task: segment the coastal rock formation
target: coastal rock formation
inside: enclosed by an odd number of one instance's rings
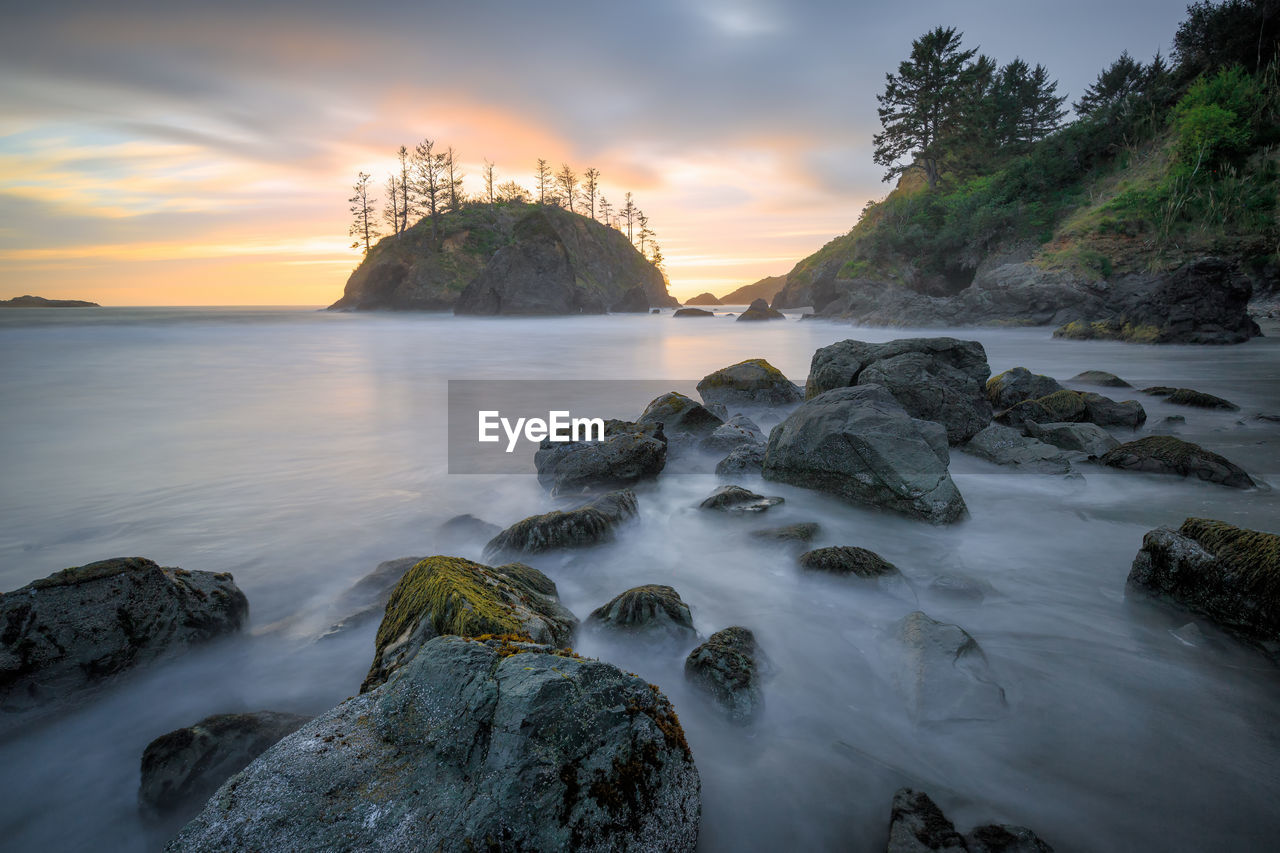
[[[760,321],[785,319],[784,315],[780,312],[771,308],[766,300],[762,298],[754,299],[747,309],[737,317],[737,321]]]
[[[830,390],[807,401],[771,432],[763,465],[764,478],[831,493],[851,502],[888,510],[940,524],[957,521],[966,515],[965,503],[947,471],[949,459],[945,429],[932,422],[914,418],[884,389],[873,384]]]
[[[770,276],[747,285],[737,288],[720,299],[722,304],[731,305],[748,304],[761,297],[770,302],[785,285],[787,276]]]
[[[757,444],[743,444],[732,451],[716,465],[715,473],[722,477],[733,478],[748,474],[760,474],[764,462],[766,446]]]
[[[559,603],[554,582],[537,570],[520,563],[491,567],[456,557],[434,556],[417,563],[394,588],[376,636],[374,659],[360,692],[374,689],[414,658],[427,642],[442,635],[477,637],[486,635],[521,636],[536,642],[557,646],[568,645],[578,620]]]
[[[1042,397],[1022,401],[996,415],[995,420],[1003,425],[1024,428],[1028,422],[1045,423],[1074,423],[1085,422],[1103,426],[1115,426],[1135,428],[1146,421],[1146,413],[1141,404],[1135,401],[1119,402],[1092,392],[1082,392],[1064,389]]]
[[[938,806],[925,793],[905,788],[897,791],[893,797],[887,853],[1053,853],[1053,849],[1025,827],[1010,825],[981,825],[963,837]]]
[[[1118,468],[1186,477],[1193,476],[1199,479],[1241,489],[1254,487],[1255,483],[1244,470],[1220,455],[1204,449],[1197,445],[1171,436],[1156,435],[1123,444],[1111,450],[1101,457],[1102,464]]]
[[[322,639],[331,638],[380,618],[384,612],[392,590],[409,569],[426,558],[425,556],[411,556],[384,561],[376,566],[373,572],[361,578],[340,596],[335,605],[336,612],[345,614],[322,635]]]
[[[812,359],[805,394],[809,399],[835,388],[871,384],[883,386],[913,417],[944,424],[950,444],[965,442],[990,422],[993,412],[984,390],[990,373],[983,346],[979,342],[940,337],[895,340],[880,345],[847,339],[817,350]]]
[[[1024,436],[1019,430],[993,423],[974,436],[963,448],[966,452],[992,463],[1044,474],[1066,474],[1072,472],[1070,462],[1059,448],[1034,438]]]
[[[721,300],[714,295],[708,292],[703,292],[685,301],[684,306],[718,306],[724,304]]]
[[[1004,690],[994,680],[984,653],[974,638],[959,626],[933,620],[920,610],[909,614],[898,624],[895,637],[901,657],[896,683],[906,699],[911,717],[917,724],[979,719],[993,719],[1002,714],[1006,706]]]
[[[718,403],[730,407],[767,407],[785,405],[801,402],[803,396],[799,389],[765,359],[755,357],[707,374],[697,385],[697,389],[704,402],[708,404]]]
[[[749,418],[744,415],[735,415],[716,429],[700,443],[700,449],[710,452],[723,453],[744,445],[754,445],[763,448],[767,440],[756,424]]]
[[[1088,384],[1106,387],[1132,387],[1129,383],[1112,373],[1099,370],[1086,370],[1071,378],[1071,381],[1083,384]]]
[[[1142,393],[1165,398],[1167,402],[1175,404],[1208,409],[1216,409],[1230,411],[1239,411],[1238,406],[1223,398],[1190,389],[1164,386],[1154,386],[1142,389]]]
[[[733,626],[716,632],[705,642],[690,653],[685,662],[685,675],[691,682],[704,690],[732,722],[742,725],[750,723],[760,711],[763,703],[758,648],[753,634],[748,628]]]
[[[587,625],[640,634],[662,636],[682,642],[696,638],[690,610],[673,587],[662,585],[644,585],[627,590],[592,612],[586,621]]]
[[[121,557],[62,570],[0,596],[0,710],[13,713],[62,701],[111,677],[175,651],[239,630],[247,620],[249,604],[229,573],[215,573],[160,566],[145,557]]]
[[[801,555],[798,559],[799,565],[805,570],[837,575],[853,576],[868,579],[901,574],[897,567],[870,550],[854,546],[835,546],[811,550]]]
[[[348,700],[280,741],[226,784],[166,848],[173,853],[238,850],[376,850],[390,852],[471,850],[694,851],[700,822],[700,780],[687,742],[670,702],[653,686],[606,663],[578,658],[548,646],[501,640],[479,642],[456,637],[432,639],[387,685]]]
[[[534,458],[539,482],[553,494],[570,494],[623,487],[657,476],[665,467],[667,454],[667,441],[662,423],[643,424],[609,419],[605,426],[604,441],[588,441],[554,442],[544,438]]]
[[[618,490],[599,497],[575,509],[564,511],[554,511],[526,518],[505,529],[486,544],[483,552],[485,559],[507,556],[531,555],[559,549],[588,547],[611,540],[615,530],[620,524],[638,515],[638,506],[634,491]]]
[[[1053,378],[1043,375],[1031,373],[1027,368],[1018,366],[991,377],[986,384],[986,394],[995,411],[1002,411],[1010,408],[1021,402],[1045,397],[1066,389]]]
[[[141,781],[138,796],[139,805],[147,814],[158,815],[190,809],[195,812],[224,781],[245,767],[267,749],[308,722],[312,718],[294,714],[262,711],[253,713],[220,714],[208,717],[190,726],[172,731],[157,738],[146,747],[141,760]]]
[[[785,501],[780,497],[766,497],[736,485],[727,485],[718,488],[699,504],[700,508],[730,513],[762,512]]]
[[[56,308],[79,307],[102,307],[97,303],[80,300],[52,299],[29,295],[24,295],[5,300],[0,300],[0,308]]]
[[[686,317],[715,317],[714,312],[698,308],[680,308],[673,312],[672,316],[677,318]]]
[[[1081,452],[1090,457],[1099,457],[1118,446],[1120,442],[1104,429],[1096,424],[1084,423],[1048,423],[1040,424],[1029,420],[1023,426],[1029,436],[1063,450]]]
[[[678,392],[672,391],[652,400],[635,423],[640,424],[660,424],[664,433],[668,438],[677,436],[688,435],[705,438],[723,424],[723,420],[711,412],[701,404]]]
[[[813,540],[821,531],[820,524],[813,522],[803,522],[784,526],[760,529],[749,532],[749,536],[754,539],[778,542],[807,543]]]

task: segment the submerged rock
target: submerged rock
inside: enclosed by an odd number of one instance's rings
[[[497,525],[483,520],[469,514],[462,514],[453,517],[442,523],[436,530],[436,535],[439,541],[439,546],[445,549],[467,542],[486,541],[502,529]]]
[[[889,840],[886,853],[1053,853],[1053,849],[1025,827],[1009,825],[988,825],[975,828],[968,835],[962,836],[938,806],[925,793],[905,788],[895,792],[891,810]]]
[[[141,760],[141,781],[138,796],[139,805],[145,812],[154,815],[187,810],[196,811],[225,780],[241,770],[268,748],[309,721],[311,717],[279,712],[261,711],[252,713],[221,714],[208,717],[190,726],[172,731],[157,738],[146,747]]]
[[[161,567],[145,557],[121,557],[62,570],[0,596],[0,711],[18,712],[60,702],[111,677],[175,651],[239,630],[248,618],[248,602],[229,574]]]
[[[1063,450],[1083,452],[1091,457],[1099,457],[1121,444],[1099,425],[1087,423],[1043,423],[1027,422],[1024,426],[1029,436]]]
[[[933,620],[921,611],[909,613],[897,626],[896,638],[903,659],[896,681],[907,701],[912,720],[918,724],[980,719],[994,719],[1002,714],[1006,706],[1004,691],[992,677],[985,655],[975,639],[959,626]]]
[[[748,535],[753,538],[781,542],[793,542],[806,543],[812,541],[819,533],[821,529],[819,524],[812,522],[805,522],[778,527],[767,528],[751,531]]]
[[[1237,634],[1272,649],[1280,649],[1280,535],[1246,529],[1211,519],[1187,518],[1177,531],[1162,527],[1148,532],[1132,565],[1127,584],[1129,591],[1161,595],[1209,618]]]
[[[963,443],[989,423],[993,412],[983,389],[990,372],[983,347],[979,342],[940,337],[903,339],[877,344],[853,340],[845,340],[817,350],[813,356],[805,396],[810,399],[832,389],[858,385],[877,385],[886,389],[911,416],[945,425],[950,444]]]
[[[638,506],[634,492],[630,490],[620,490],[601,496],[578,508],[566,511],[554,511],[526,518],[514,524],[494,537],[484,548],[484,559],[492,559],[505,555],[531,555],[559,549],[589,547],[611,540],[617,527],[638,514]]]
[[[1010,408],[1024,401],[1038,399],[1066,389],[1053,378],[1043,375],[1031,373],[1027,368],[1019,366],[992,377],[986,382],[985,390],[989,400],[995,410],[1000,411]]]
[[[714,472],[721,477],[737,477],[747,474],[760,475],[765,457],[765,446],[757,444],[745,444],[736,448],[717,464]]]
[[[1099,370],[1087,370],[1073,377],[1070,381],[1106,387],[1132,387],[1129,383],[1112,373]]]
[[[1124,469],[1189,477],[1193,475],[1199,479],[1241,489],[1254,487],[1255,483],[1245,471],[1220,455],[1204,449],[1197,445],[1171,436],[1156,435],[1123,444],[1106,453],[1100,460],[1106,465]]]
[[[726,485],[717,489],[699,504],[700,508],[732,513],[761,512],[784,502],[784,498],[763,496],[736,485]]]
[[[876,553],[866,549],[854,546],[834,546],[811,550],[801,555],[798,560],[801,567],[806,570],[838,575],[850,575],[866,579],[900,575],[899,569]]]
[[[964,447],[966,452],[993,463],[1044,474],[1066,474],[1072,471],[1070,462],[1059,448],[1034,438],[1025,437],[1019,430],[993,423],[974,436]]]
[[[743,415],[737,415],[725,422],[700,443],[700,449],[710,452],[727,452],[744,445],[764,446],[766,442],[765,437],[758,426],[750,419]]]
[[[717,428],[723,425],[723,420],[699,403],[680,393],[672,391],[651,401],[637,421],[636,424],[660,424],[666,436],[690,435],[703,437],[711,435]]]
[[[321,635],[321,640],[337,636],[381,617],[394,588],[408,570],[426,558],[425,555],[399,558],[382,562],[369,574],[362,578],[340,596],[336,604],[337,612],[347,614]]]
[[[432,640],[386,685],[340,704],[271,748],[225,785],[168,846],[169,851],[296,850],[463,851],[467,849],[629,851],[694,851],[700,822],[700,780],[683,732],[669,701],[653,686],[606,663],[578,658],[548,646],[442,637]]]
[[[674,588],[664,585],[644,585],[627,590],[592,612],[586,621],[588,625],[597,626],[634,633],[660,634],[682,641],[693,640],[696,636],[689,607],[682,600]]]
[[[828,492],[854,503],[893,511],[939,524],[957,521],[966,515],[966,506],[947,469],[949,459],[945,429],[934,423],[912,418],[887,391],[874,384],[834,389],[805,402],[771,432],[762,471],[765,479]]]
[[[708,374],[697,384],[697,389],[704,402],[736,407],[764,407],[786,405],[800,402],[803,398],[801,391],[776,368],[763,358],[756,358],[743,361]]]
[[[415,656],[428,640],[444,635],[475,637],[487,635],[517,636],[556,646],[568,645],[578,620],[558,602],[555,584],[538,570],[520,563],[491,567],[456,557],[434,556],[417,563],[399,582],[392,593],[375,640],[375,657],[360,692],[366,692],[380,685]]]
[[[737,317],[737,321],[759,321],[785,319],[785,315],[769,306],[767,300],[759,298],[754,300],[744,312]]]
[[[1238,411],[1240,407],[1225,399],[1212,395],[1190,389],[1165,386],[1154,386],[1142,389],[1142,393],[1165,398],[1170,403],[1201,408],[1234,411]]]
[[[762,705],[760,665],[756,659],[759,653],[753,633],[748,628],[734,626],[716,632],[705,642],[690,653],[685,662],[685,675],[691,682],[705,690],[732,722],[745,725],[754,719]]]
[[[661,423],[644,424],[614,420],[606,421],[605,439],[601,441],[542,442],[534,457],[539,482],[554,494],[569,494],[628,486],[657,476],[665,467],[667,454],[667,440]]]
[[[674,311],[672,316],[677,318],[688,317],[715,317],[714,312],[698,308],[685,307],[687,308],[680,308]]]

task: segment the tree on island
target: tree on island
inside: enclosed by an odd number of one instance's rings
[[[536,186],[539,204],[545,204],[547,199],[547,192],[550,186],[552,177],[550,168],[548,162],[544,159],[539,158],[537,162],[537,166],[535,175],[536,179]]]
[[[625,224],[625,232],[629,241],[634,243],[633,234],[633,228],[638,210],[632,198],[632,194],[629,191],[625,196],[625,203],[619,214],[621,222]]]
[[[577,175],[568,164],[562,164],[561,170],[556,175],[555,180],[566,208],[572,213],[574,210],[574,200],[577,193]]]
[[[444,181],[444,164],[442,155],[435,153],[435,142],[430,139],[425,139],[415,147],[414,164],[416,177],[415,191],[419,200],[418,206],[430,219],[433,243],[438,239],[437,215],[440,211],[445,190]]]
[[[494,207],[495,201],[494,164],[486,159],[485,159],[482,173],[484,181],[486,197],[489,205]]]
[[[398,150],[399,169],[398,180],[400,192],[400,221],[398,234],[407,229],[410,217],[415,212],[410,197],[411,173],[411,156],[406,147],[402,144]]]
[[[583,184],[582,197],[588,207],[590,219],[596,220],[596,199],[598,191],[600,174],[599,170],[593,167],[589,167],[583,174]]]
[[[369,184],[371,177],[368,173],[359,172],[357,180],[353,187],[353,195],[349,200],[351,213],[353,218],[349,230],[349,235],[356,238],[350,248],[360,248],[363,243],[363,253],[367,255],[374,240],[379,236],[374,219],[376,200],[371,194]]]
[[[442,156],[442,171],[448,203],[448,210],[460,210],[459,193],[464,177],[456,161],[456,153],[450,145]]]
[[[613,227],[613,215],[612,217],[613,208],[611,204],[605,196],[601,193],[599,203],[599,207],[601,214],[601,222],[608,227]]]

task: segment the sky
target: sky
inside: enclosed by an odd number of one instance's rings
[[[877,95],[916,37],[939,24],[962,30],[965,43],[1005,63],[1017,56],[1046,66],[1072,100],[1124,49],[1141,59],[1168,48],[1187,4],[1181,0],[1002,0],[882,2],[779,0],[578,0],[330,3],[325,0],[106,3],[73,1],[8,7],[0,37],[0,299],[26,293],[120,305],[323,305],[335,301],[360,257],[347,235],[350,188],[359,170],[371,173],[381,189],[398,147],[429,137],[458,151],[468,192],[480,192],[482,162],[494,162],[497,179],[532,186],[536,159],[600,169],[604,195],[617,202],[630,190],[661,243],[674,296],[721,293],[768,275],[785,274],[797,261],[851,228],[865,204],[889,191],[871,157]]]

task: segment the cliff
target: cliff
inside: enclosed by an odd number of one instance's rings
[[[785,285],[787,280],[787,275],[766,277],[756,282],[738,288],[721,298],[721,304],[735,305],[740,304],[749,304],[759,297],[771,301]]]

